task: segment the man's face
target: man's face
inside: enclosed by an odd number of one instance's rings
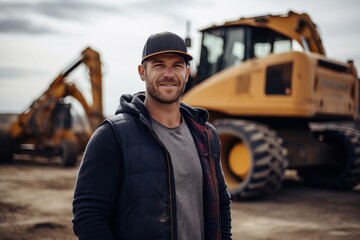
[[[147,96],[148,100],[152,100],[157,102],[171,104],[179,101],[184,91],[186,83],[188,79],[190,73],[190,69],[185,62],[183,58],[175,54],[167,53],[154,56],[148,59],[145,64],[138,66],[139,74],[142,80],[146,81],[146,88]]]

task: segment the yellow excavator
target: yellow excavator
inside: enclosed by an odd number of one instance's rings
[[[78,156],[84,148],[92,133],[104,118],[102,102],[102,73],[99,53],[89,47],[82,51],[81,56],[72,64],[55,78],[46,91],[12,122],[7,132],[0,132],[0,162],[11,162],[13,158],[14,154],[27,154],[51,158],[54,157],[60,157],[62,166],[75,166]],[[92,102],[89,104],[84,95],[75,84],[68,80],[68,75],[81,64],[86,64],[90,78],[92,90]],[[83,108],[90,127],[77,134],[73,128],[73,120],[71,114],[71,104],[63,100],[69,96],[77,100]]]
[[[188,104],[208,109],[211,121],[217,129],[221,140],[222,166],[231,195],[234,200],[262,197],[276,192],[281,188],[286,170],[295,170],[301,180],[321,186],[350,189],[360,183],[360,131],[353,126],[359,114],[359,80],[353,61],[341,62],[327,57],[318,29],[307,13],[290,12],[282,15],[271,15],[243,18],[208,27],[202,30],[201,54],[196,74],[189,82],[182,100]]]

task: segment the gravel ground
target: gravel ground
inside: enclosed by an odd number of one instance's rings
[[[276,195],[258,201],[232,202],[233,232],[233,239],[269,240],[308,239],[345,240],[360,239],[360,186],[351,191],[338,191],[315,188],[306,185],[293,178],[289,178],[285,181],[282,189]],[[73,189],[78,168],[61,168],[57,162],[46,162],[39,160],[17,160],[12,164],[0,165],[0,240],[10,239],[15,240],[47,240],[51,239],[72,240],[77,238],[73,235],[71,222],[72,214],[71,210]]]

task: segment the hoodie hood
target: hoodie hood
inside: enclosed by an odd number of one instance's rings
[[[115,113],[115,114],[124,113],[135,115],[141,118],[144,117],[151,122],[151,117],[144,103],[145,99],[145,92],[139,92],[135,94],[125,94],[120,97],[120,103]],[[195,108],[188,105],[182,102],[181,102],[180,106],[180,110],[183,115],[187,115],[202,125],[205,125],[209,115],[206,109],[200,108]]]
[[[140,93],[132,94],[125,94],[120,97],[120,103],[115,113],[116,114],[122,113],[126,113],[136,115],[142,114],[149,115],[149,114],[144,103],[145,97],[145,93],[143,92],[138,92]]]

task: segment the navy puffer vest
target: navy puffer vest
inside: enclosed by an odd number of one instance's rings
[[[114,117],[107,120],[113,128],[116,134],[123,153],[122,166],[122,183],[118,201],[122,209],[116,209],[117,215],[117,226],[115,226],[115,235],[121,239],[144,239],[145,232],[147,239],[171,239],[174,229],[175,219],[175,198],[174,189],[171,189],[173,179],[170,160],[167,152],[157,139],[146,121],[141,122],[132,115],[120,113]]]

